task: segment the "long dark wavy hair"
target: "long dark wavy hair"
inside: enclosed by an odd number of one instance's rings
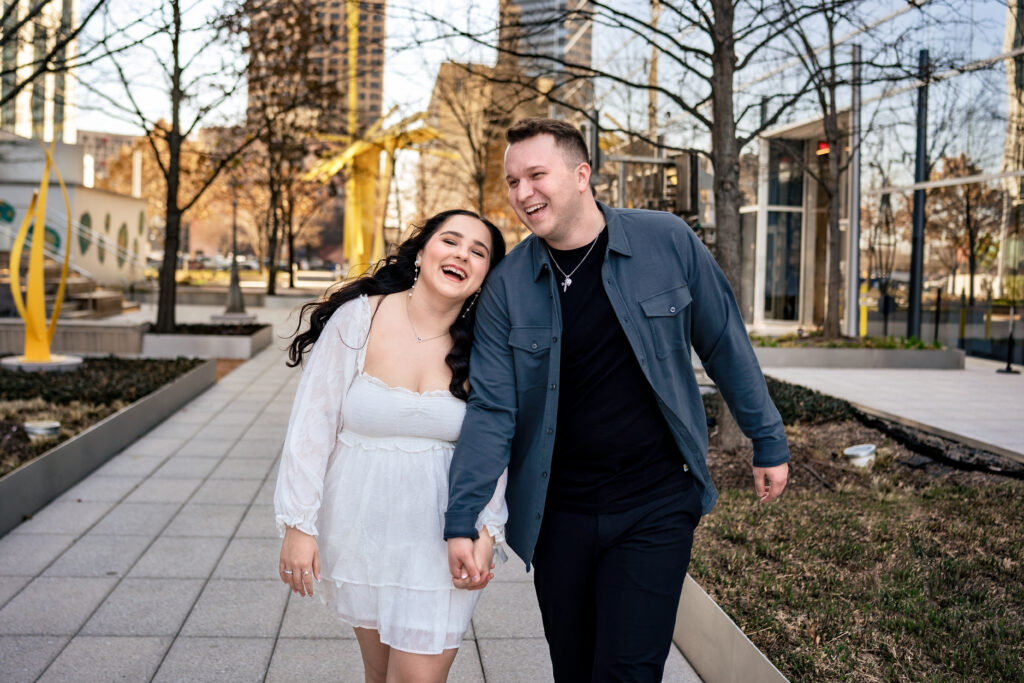
[[[487,228],[491,236],[489,272],[505,256],[506,248],[503,236],[498,228],[485,218],[472,211],[458,209],[441,212],[431,217],[421,226],[416,227],[413,232],[398,248],[396,253],[380,261],[369,274],[347,283],[329,295],[325,300],[308,303],[302,307],[299,326],[309,314],[309,329],[295,336],[289,347],[287,366],[293,367],[301,363],[304,355],[318,339],[331,316],[340,306],[362,295],[384,295],[408,290],[414,283],[416,257],[439,228],[452,216],[461,215],[480,220]],[[476,310],[474,306],[466,313],[470,298],[449,329],[453,344],[445,360],[452,373],[452,377],[449,389],[454,396],[463,400],[468,398],[466,387],[469,369],[469,355],[472,342]]]

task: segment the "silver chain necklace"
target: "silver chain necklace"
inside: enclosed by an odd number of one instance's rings
[[[416,340],[418,343],[422,343],[436,339],[447,335],[451,332],[447,331],[431,337],[424,338],[419,335],[413,323],[409,309],[408,298],[406,304],[406,308],[407,318]]]
[[[600,232],[591,243],[589,248],[581,260],[571,272],[567,273],[561,268],[555,259],[549,246],[545,244],[547,251],[552,262],[564,278],[561,284],[564,294],[573,282],[571,277],[583,264],[593,249],[600,236]]]

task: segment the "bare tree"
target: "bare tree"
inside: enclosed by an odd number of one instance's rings
[[[224,169],[256,138],[249,134],[213,156],[199,149],[193,164],[196,182],[185,193],[183,185],[183,157],[191,154],[185,142],[203,124],[209,122],[242,85],[241,74],[236,63],[219,51],[227,42],[222,15],[218,12],[199,18],[186,15],[182,0],[162,0],[155,14],[150,14],[147,37],[141,42],[117,30],[107,30],[103,40],[117,93],[105,89],[102,84],[83,84],[96,96],[106,103],[111,113],[121,116],[143,129],[153,159],[164,181],[164,258],[160,270],[156,332],[174,332],[176,295],[175,275],[183,215],[191,209]],[[163,115],[150,113],[155,100],[146,96],[147,90],[156,90],[162,100]],[[108,13],[105,18],[109,27],[116,29],[119,23]],[[147,71],[139,72],[139,64],[144,64]],[[159,78],[149,71],[158,69]],[[134,52],[142,53],[133,60]]]
[[[534,75],[508,70],[494,74],[499,81],[514,82],[552,103],[585,118],[594,118],[593,102],[579,96],[595,81],[643,94],[643,127],[638,130],[605,128],[657,148],[706,154],[714,167],[715,255],[735,292],[740,292],[741,268],[739,211],[742,195],[739,183],[740,150],[763,131],[777,124],[788,108],[808,91],[810,79],[799,80],[785,91],[777,88],[739,99],[734,84],[741,72],[765,71],[769,48],[778,43],[780,34],[802,19],[808,11],[780,12],[777,3],[724,0],[654,1],[657,23],[637,8],[622,8],[605,2],[567,3],[570,7],[536,16],[504,15],[498,30],[474,31],[428,10],[413,11],[420,19],[441,27],[440,39],[460,37],[499,51],[501,57],[532,66]],[[605,67],[529,48],[529,39],[554,24],[585,26],[588,22],[620,36],[620,44],[637,43],[661,61],[653,78],[642,79],[616,71],[614,58]],[[648,129],[652,101],[661,103],[691,121],[710,140],[708,145],[679,146],[659,141],[656,132]],[[649,60],[649,70],[657,61]]]

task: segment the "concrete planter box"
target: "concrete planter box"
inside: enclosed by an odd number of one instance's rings
[[[227,304],[228,292],[227,286],[199,286],[187,287],[179,286],[176,291],[176,305],[197,305],[223,307]],[[242,287],[244,306],[249,307],[263,307],[266,295],[264,290]],[[131,300],[139,303],[158,304],[158,291],[135,291],[126,295]]]
[[[25,516],[33,514],[86,476],[139,437],[147,432],[215,383],[216,379],[216,362],[208,361],[175,380],[117,412],[6,475],[0,478],[0,536],[21,523]]]
[[[272,339],[272,328],[268,324],[251,335],[220,335],[166,334],[147,333],[143,335],[142,352],[143,357],[163,358],[183,356],[187,357],[237,359],[248,359],[269,345]]]
[[[761,366],[766,367],[817,367],[842,368],[934,369],[963,369],[965,362],[965,352],[958,349],[938,349],[918,350],[895,349],[797,348],[755,347],[755,353]]]
[[[53,353],[91,354],[114,354],[121,355],[138,354],[142,348],[142,336],[144,331],[149,328],[149,323],[115,319],[101,320],[69,320],[61,319],[58,323],[51,348]],[[23,320],[16,318],[0,318],[0,351],[20,354],[24,352],[25,334]]]

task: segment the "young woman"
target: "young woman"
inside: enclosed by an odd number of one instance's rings
[[[279,566],[280,578],[301,596],[313,595],[314,578],[340,619],[354,627],[364,660],[366,681],[445,681],[480,593],[453,587],[442,532],[447,499],[448,468],[464,415],[475,300],[489,270],[505,255],[502,233],[487,220],[470,211],[454,210],[433,216],[371,275],[355,280],[311,308],[309,331],[296,336],[288,350],[292,366],[305,361],[284,445],[275,498],[276,520],[284,535]],[[473,551],[479,567],[490,566],[493,543],[502,541],[505,518],[504,476],[477,524],[481,536]]]

